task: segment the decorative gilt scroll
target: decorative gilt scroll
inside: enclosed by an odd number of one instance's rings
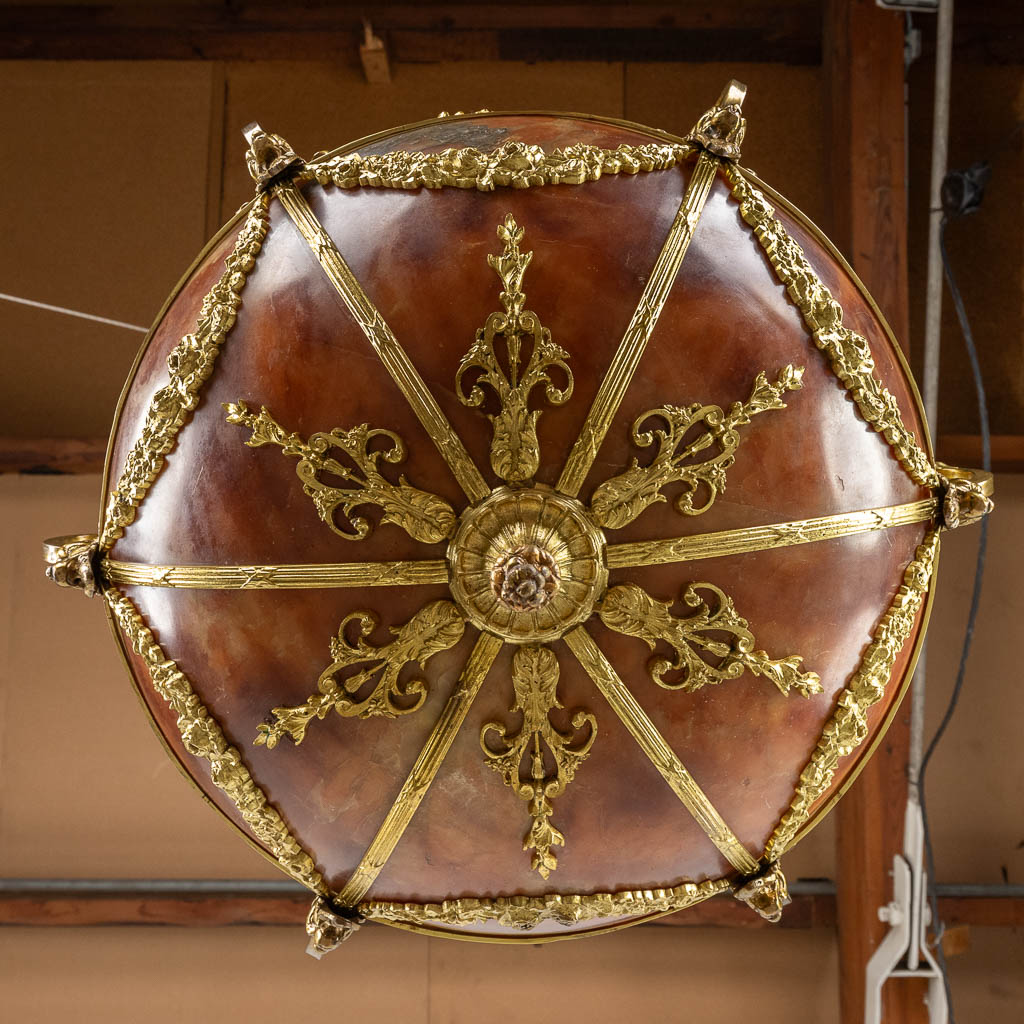
[[[417,663],[423,667],[434,654],[454,646],[464,633],[464,618],[453,603],[441,600],[429,603],[402,627],[390,627],[394,640],[378,648],[365,641],[379,625],[379,618],[372,612],[358,611],[346,616],[330,643],[331,663],[318,678],[316,693],[300,706],[273,708],[274,722],[260,725],[255,744],[273,748],[285,734],[298,744],[303,741],[309,724],[315,717],[323,721],[332,710],[342,717],[368,718],[377,716],[392,718],[417,711],[427,697],[427,684],[419,678],[401,682],[398,677],[406,664]],[[354,674],[342,677],[344,671],[358,665],[366,666]],[[356,637],[351,639],[351,623],[356,623]]]
[[[415,539],[427,543],[437,543],[447,539],[455,526],[455,516],[451,506],[438,496],[410,486],[403,474],[396,486],[385,479],[377,467],[379,459],[392,464],[403,462],[406,453],[404,443],[395,432],[362,424],[347,431],[340,428],[314,434],[305,442],[297,433],[287,433],[263,406],[257,415],[242,401],[225,405],[228,422],[247,426],[253,432],[246,445],[254,448],[269,444],[279,445],[285,454],[300,458],[295,470],[306,494],[312,498],[321,519],[333,532],[347,540],[362,540],[370,531],[370,524],[364,517],[351,515],[353,508],[368,504],[378,505],[384,512],[380,522],[398,525]],[[354,470],[330,455],[332,448],[344,452],[356,466]],[[351,485],[346,487],[332,487],[319,478],[323,472]],[[338,525],[334,515],[340,506],[352,529],[347,530]],[[372,447],[381,438],[391,447]]]
[[[204,299],[195,330],[181,339],[168,358],[170,381],[153,396],[141,433],[128,455],[117,485],[110,493],[99,541],[99,549],[106,553],[134,519],[138,508],[164,464],[164,457],[174,446],[178,433],[198,403],[202,386],[211,375],[220,349],[236,320],[243,288],[260,252],[269,225],[267,197],[261,195],[254,200],[231,253],[226,259],[224,273]]]
[[[522,289],[523,276],[533,256],[532,252],[521,253],[518,247],[524,232],[509,213],[496,231],[505,245],[501,256],[488,255],[488,262],[501,279],[503,287],[500,298],[505,311],[490,314],[461,362],[456,375],[456,392],[463,405],[481,407],[485,398],[481,385],[486,384],[499,398],[501,412],[488,417],[494,425],[490,464],[497,475],[512,484],[534,477],[540,462],[537,423],[541,413],[528,407],[530,392],[543,383],[547,400],[553,405],[563,405],[572,395],[574,378],[567,364],[568,353],[552,341],[550,331],[542,326],[536,314],[524,308],[526,296]],[[505,339],[508,371],[504,370],[494,348],[495,337]],[[554,384],[549,373],[553,368],[565,375],[566,385],[561,389]],[[466,394],[464,376],[472,371],[479,373]],[[526,338],[530,343],[529,357],[521,373],[521,365],[524,361],[523,343]]]
[[[671,168],[694,151],[689,144],[650,143],[637,146],[623,144],[612,150],[585,144],[577,144],[546,153],[542,147],[508,140],[489,154],[471,147],[432,153],[398,151],[381,154],[348,154],[309,164],[306,171],[322,185],[332,184],[344,188],[368,187],[406,189],[451,187],[491,191],[498,187],[524,188],[552,184],[580,184],[598,179],[605,175],[633,174]]]
[[[548,647],[526,646],[517,650],[513,663],[513,684],[515,696],[511,711],[523,714],[522,726],[515,734],[499,721],[489,721],[481,728],[480,743],[489,764],[521,799],[528,801],[532,824],[524,840],[524,850],[534,850],[530,867],[546,879],[557,866],[557,857],[552,848],[565,845],[565,836],[549,821],[553,810],[550,801],[564,792],[578,768],[588,756],[597,733],[597,723],[593,714],[583,709],[573,710],[571,718],[572,732],[562,732],[553,726],[549,717],[553,710],[563,708],[557,697],[559,669],[555,654]],[[554,775],[549,774],[545,764],[545,750],[554,759]],[[522,780],[522,769],[525,758],[529,763],[529,782]],[[582,740],[575,740],[577,733],[587,729]]]
[[[912,632],[920,609],[930,586],[939,544],[939,530],[931,529],[904,572],[903,582],[887,612],[880,622],[853,678],[839,697],[836,709],[826,725],[810,760],[800,775],[795,797],[770,838],[764,854],[770,861],[779,858],[793,842],[799,830],[809,819],[812,806],[828,789],[838,768],[840,758],[847,756],[861,744],[868,734],[867,711],[883,697],[897,658]]]
[[[130,646],[145,662],[155,691],[175,714],[184,747],[191,754],[209,762],[212,782],[222,790],[234,804],[257,840],[264,844],[285,872],[307,887],[321,894],[326,894],[327,888],[312,859],[291,834],[285,822],[253,779],[238,750],[228,743],[219,724],[194,691],[189,680],[174,661],[169,660],[131,601],[114,588],[109,588],[103,593],[113,617]]]
[[[743,218],[752,228],[778,278],[786,287],[791,298],[800,311],[817,347],[827,355],[834,373],[839,377],[866,421],[887,440],[896,456],[916,483],[933,488],[940,484],[940,476],[926,452],[919,446],[913,433],[905,427],[896,399],[875,376],[875,364],[867,339],[843,325],[843,311],[814,270],[800,247],[788,234],[764,195],[749,182],[738,168],[729,164],[726,171]]]
[[[747,621],[736,612],[733,602],[722,590],[710,583],[698,582],[687,585],[682,595],[683,602],[696,611],[683,619],[670,612],[673,602],[656,600],[635,584],[618,585],[606,593],[600,608],[601,622],[615,631],[643,639],[653,652],[658,641],[665,641],[675,650],[675,659],[653,658],[649,665],[650,676],[660,687],[690,692],[740,676],[746,671],[767,678],[786,696],[792,688],[805,698],[823,691],[818,674],[799,670],[803,659],[797,654],[774,660],[764,650],[756,650],[756,641]],[[665,681],[666,673],[681,673],[675,681]]]
[[[596,489],[591,504],[592,512],[601,526],[617,529],[633,521],[651,504],[667,500],[661,492],[662,488],[676,481],[683,482],[683,490],[673,504],[682,515],[696,516],[706,512],[726,486],[726,473],[734,462],[741,439],[737,429],[750,423],[752,417],[766,411],[786,408],[781,395],[801,387],[803,368],[788,365],[779,373],[775,383],[769,383],[763,371],[757,375],[748,401],[734,403],[726,414],[719,406],[696,403],[682,408],[670,405],[646,412],[633,423],[632,436],[637,446],[648,447],[657,443],[657,451],[650,465],[641,467],[636,458],[625,472],[606,481]],[[661,421],[666,426],[641,432],[641,425],[652,419]]]

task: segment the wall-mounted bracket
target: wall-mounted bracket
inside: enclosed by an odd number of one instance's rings
[[[907,802],[904,830],[904,851],[893,858],[893,900],[878,910],[879,918],[889,925],[889,931],[869,960],[865,972],[865,1024],[882,1024],[882,989],[887,978],[924,978],[928,982],[927,1003],[930,1024],[948,1024],[948,1008],[942,973],[928,945],[927,930],[931,922],[931,913],[927,898],[927,879],[923,863],[923,823],[919,804],[913,798]]]

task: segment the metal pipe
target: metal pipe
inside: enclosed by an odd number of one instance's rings
[[[936,60],[933,117],[931,174],[929,196],[929,232],[923,366],[923,400],[927,419],[933,440],[938,438],[938,405],[943,275],[939,243],[942,216],[941,189],[947,166],[953,21],[953,0],[939,0],[937,17]],[[913,682],[908,763],[909,798],[918,801],[918,784],[923,748],[926,690],[927,644],[921,650]]]
[[[74,896],[130,895],[147,896],[174,895],[311,896],[309,890],[297,883],[289,880],[191,879],[74,879],[48,878],[0,878],[0,896],[29,895]],[[1024,898],[1024,884],[1003,884],[939,883],[936,890],[941,897],[964,898]],[[835,895],[836,884],[828,878],[790,881],[788,888],[793,895]]]

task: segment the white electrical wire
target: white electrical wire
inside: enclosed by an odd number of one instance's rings
[[[8,294],[0,293],[0,299],[32,307],[76,317],[123,328],[146,334],[149,328],[121,321],[79,311]]]

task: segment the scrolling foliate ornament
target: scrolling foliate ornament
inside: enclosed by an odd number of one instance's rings
[[[154,690],[177,717],[177,725],[184,748],[193,756],[205,759],[209,763],[211,779],[235,805],[254,836],[269,849],[283,870],[307,887],[324,895],[328,890],[312,859],[292,835],[281,816],[254,781],[237,748],[229,744],[219,724],[195,692],[189,679],[174,661],[169,659],[131,601],[116,589],[110,588],[103,593],[112,615],[132,650],[142,658],[148,669]]]
[[[400,682],[399,675],[406,664],[416,663],[423,667],[433,655],[454,646],[462,637],[465,625],[462,615],[452,602],[440,600],[428,604],[402,626],[389,628],[394,640],[378,648],[365,641],[379,625],[378,617],[370,611],[358,611],[346,616],[330,643],[331,663],[318,678],[316,693],[300,706],[272,708],[275,721],[260,725],[255,744],[273,748],[286,734],[298,745],[304,740],[308,724],[315,718],[322,720],[332,711],[343,717],[369,718],[378,716],[392,718],[414,712],[421,707],[427,695],[427,684],[419,678]],[[345,671],[359,665],[366,666],[352,675],[342,676]],[[355,637],[351,635],[351,625],[355,623]]]
[[[529,930],[546,921],[552,921],[566,927],[583,922],[618,917],[646,915],[682,910],[729,889],[731,884],[725,879],[683,883],[676,887],[587,894],[547,894],[540,896],[506,896],[490,898],[465,898],[448,900],[438,903],[400,903],[373,901],[360,904],[360,911],[368,920],[423,925],[461,926],[481,922],[493,922],[506,927]]]
[[[110,492],[99,543],[100,551],[108,551],[135,517],[136,512],[164,464],[164,458],[174,446],[178,433],[198,403],[203,385],[211,375],[220,350],[237,318],[243,288],[260,252],[269,226],[268,199],[259,195],[253,202],[220,278],[205,297],[194,331],[184,336],[168,357],[169,382],[152,397],[140,435],[128,455],[116,487]]]
[[[629,469],[599,485],[592,498],[591,509],[599,525],[617,530],[631,522],[653,503],[667,501],[660,490],[672,482],[682,482],[683,490],[673,504],[682,515],[696,516],[708,511],[720,493],[726,489],[726,472],[733,464],[741,438],[737,428],[750,423],[753,416],[766,411],[787,408],[781,396],[802,386],[803,368],[787,365],[771,384],[763,371],[757,375],[747,402],[734,402],[727,413],[720,406],[695,403],[685,407],[669,405],[645,412],[632,425],[633,440],[639,447],[659,446],[650,465],[641,467],[635,457]],[[641,431],[640,426],[652,419],[666,424],[663,428]],[[698,494],[704,499],[698,505]]]
[[[812,805],[828,791],[839,765],[839,761],[854,751],[868,735],[867,711],[883,697],[898,655],[909,638],[930,585],[938,551],[939,530],[932,529],[905,570],[902,584],[892,603],[880,622],[853,678],[838,699],[836,709],[826,725],[811,758],[800,775],[796,795],[769,840],[764,854],[770,859],[778,858],[793,843],[799,830],[810,819]]]
[[[244,425],[253,432],[246,445],[254,448],[272,444],[280,446],[284,453],[298,458],[296,473],[303,485],[304,492],[312,498],[320,518],[333,532],[347,540],[362,540],[370,531],[370,524],[364,517],[352,515],[352,510],[361,505],[377,505],[384,511],[380,522],[398,525],[415,539],[427,543],[439,543],[449,536],[455,524],[455,515],[450,505],[438,496],[410,486],[403,474],[396,485],[385,479],[378,468],[379,459],[395,465],[405,459],[405,447],[399,436],[391,431],[362,424],[347,430],[336,428],[329,432],[317,432],[305,441],[296,433],[289,433],[276,422],[264,406],[257,415],[252,413],[244,401],[225,405],[228,423]],[[352,486],[333,487],[319,479],[324,472]],[[355,470],[330,455],[333,448],[343,452],[354,462]],[[351,532],[337,525],[334,514],[339,507],[348,519]],[[391,445],[387,448],[370,447],[381,440]]]
[[[565,845],[565,836],[549,821],[553,811],[550,801],[562,794],[589,753],[597,734],[596,718],[588,711],[576,708],[571,715],[572,732],[563,732],[555,728],[549,718],[552,711],[563,708],[557,697],[559,671],[556,656],[547,647],[529,646],[517,650],[513,664],[514,701],[510,710],[523,716],[522,726],[515,734],[498,721],[489,721],[481,728],[480,743],[488,762],[521,799],[528,801],[532,824],[524,840],[524,850],[534,850],[530,867],[546,879],[557,866],[557,857],[552,848]],[[545,750],[549,753],[555,764],[554,775],[549,774],[545,764]],[[522,780],[522,767],[525,759],[529,760],[529,782]]]
[[[463,405],[480,408],[486,399],[481,385],[487,384],[498,397],[502,411],[489,417],[493,426],[491,465],[497,475],[512,484],[533,478],[541,460],[536,425],[542,412],[528,408],[530,392],[542,383],[547,401],[556,406],[567,402],[573,392],[573,376],[567,364],[568,353],[552,341],[550,331],[543,326],[535,313],[524,308],[526,296],[522,289],[523,276],[533,257],[533,252],[522,253],[518,247],[524,233],[510,213],[497,230],[498,237],[505,243],[502,255],[488,254],[488,263],[497,273],[504,287],[499,296],[505,311],[490,314],[471,347],[463,357],[456,375],[456,392]],[[505,339],[508,371],[504,370],[493,345],[497,336]],[[556,387],[549,373],[554,368],[566,377],[565,388]],[[477,372],[467,394],[464,381],[466,373]],[[528,361],[522,347],[527,338],[530,346]]]
[[[823,691],[817,673],[801,671],[802,657],[795,655],[775,659],[756,647],[756,641],[747,621],[737,613],[733,602],[722,590],[710,583],[698,582],[686,586],[681,600],[695,612],[688,617],[677,617],[670,612],[673,602],[656,600],[634,583],[614,587],[606,593],[600,608],[601,622],[615,631],[640,638],[653,650],[659,640],[674,648],[675,659],[653,658],[649,666],[650,677],[661,687],[691,692],[740,676],[746,671],[769,679],[784,696],[794,689],[805,698]],[[676,682],[665,681],[666,673],[681,673]]]
[[[743,218],[751,226],[775,273],[800,311],[817,347],[826,354],[834,373],[841,380],[866,421],[884,437],[914,481],[920,485],[935,488],[941,483],[939,473],[912,433],[905,425],[896,399],[875,375],[875,363],[867,339],[844,325],[842,308],[815,272],[803,251],[775,216],[775,210],[760,191],[751,184],[735,166],[727,165],[726,172]]]

